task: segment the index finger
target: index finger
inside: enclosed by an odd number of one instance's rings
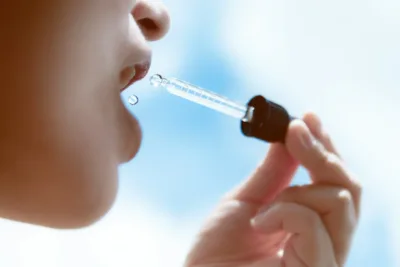
[[[270,148],[267,156],[253,174],[240,185],[230,193],[227,197],[256,204],[263,204],[271,201],[283,190],[288,187],[293,177],[298,166],[298,162],[291,157],[284,145],[278,144],[273,144]]]
[[[314,137],[306,124],[303,121],[297,120],[290,124],[286,141],[286,145],[289,153],[301,163],[309,172],[314,183],[337,186],[347,189],[351,192],[354,202],[356,212],[359,214],[359,210],[361,193],[361,188],[352,175],[345,167],[343,162],[338,155],[326,149],[323,144]]]

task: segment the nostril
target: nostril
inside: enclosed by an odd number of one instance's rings
[[[131,14],[142,32],[147,41],[155,41],[159,40],[168,32],[170,21],[168,13],[165,7],[157,1],[138,0],[136,5],[131,12]]]
[[[137,22],[141,28],[147,32],[156,32],[160,30],[160,28],[154,21],[154,20],[148,18],[144,18],[137,21]]]

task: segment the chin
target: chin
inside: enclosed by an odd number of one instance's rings
[[[75,176],[53,173],[61,179],[52,179],[53,183],[49,185],[38,184],[33,188],[17,188],[16,184],[14,190],[20,195],[3,194],[2,202],[7,200],[7,205],[2,204],[1,217],[26,223],[33,224],[56,229],[75,229],[84,228],[93,225],[104,217],[112,207],[115,201],[118,190],[117,166],[100,170],[94,175],[83,174]],[[51,182],[46,180],[46,184]]]
[[[78,200],[81,206],[80,208],[75,207],[71,208],[68,214],[68,208],[64,209],[63,213],[68,215],[64,215],[64,218],[57,217],[52,220],[42,223],[38,223],[41,225],[56,229],[80,229],[89,227],[95,224],[105,217],[112,208],[115,202],[118,189],[114,189],[108,191],[108,196],[102,196],[103,199],[97,199],[97,203],[93,203],[92,200],[87,201],[86,197],[80,201]]]

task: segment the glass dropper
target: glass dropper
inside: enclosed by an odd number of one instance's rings
[[[167,79],[159,74],[155,74],[150,79],[150,83],[155,87],[162,87],[172,94],[209,108],[220,112],[234,118],[241,120],[241,131],[246,136],[272,143],[276,142],[285,143],[287,133],[290,122],[296,118],[291,116],[284,107],[267,99],[261,95],[257,95],[250,99],[247,105],[243,105],[230,100],[225,97],[178,79],[174,78]],[[138,104],[138,97],[132,94],[127,101],[132,105]]]
[[[243,105],[230,100],[227,98],[213,92],[204,89],[181,80],[174,78],[166,78],[159,74],[154,74],[150,79],[150,83],[155,87],[163,87],[170,93],[193,102],[209,108],[235,118],[240,119],[244,121],[249,121],[252,117],[254,108]]]

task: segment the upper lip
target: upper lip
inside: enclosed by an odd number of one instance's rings
[[[151,58],[149,58],[149,59],[141,63],[135,64],[134,67],[135,71],[135,75],[124,88],[121,89],[121,91],[125,90],[126,89],[136,82],[144,78],[148,74],[151,64]]]

